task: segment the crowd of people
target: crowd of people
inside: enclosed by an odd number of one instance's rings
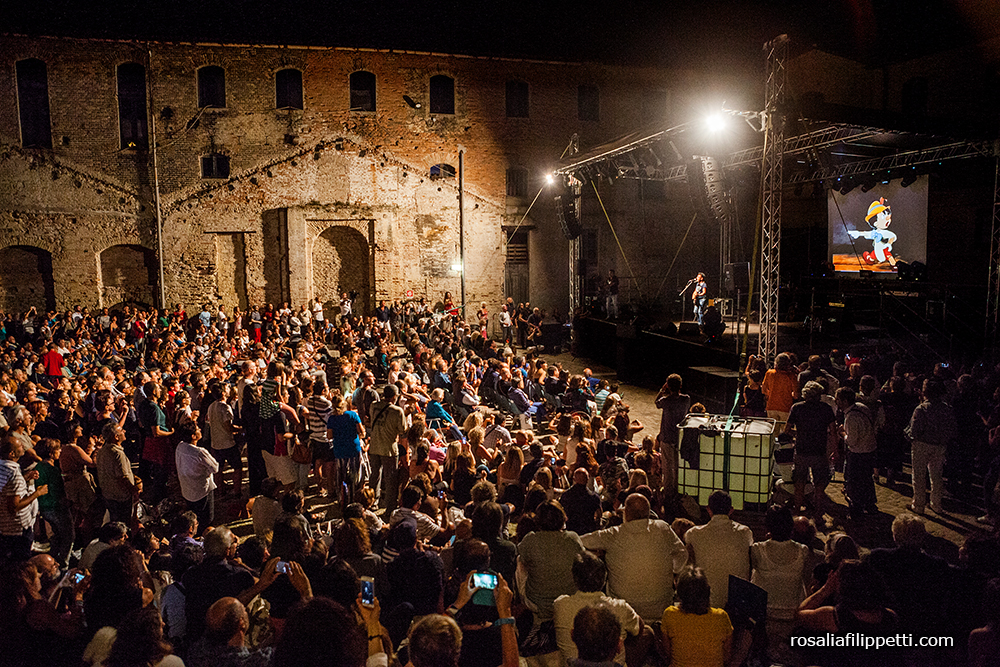
[[[812,357],[801,366],[786,352],[773,365],[751,358],[740,408],[746,416],[770,416],[793,451],[790,500],[767,508],[763,541],[733,519],[732,499],[723,491],[712,493],[704,517],[691,515],[677,484],[684,415],[704,409],[684,393],[680,375],[670,375],[654,400],[663,417],[655,430],[632,418],[615,382],[566,371],[532,347],[543,313],[509,301],[499,308],[500,337],[492,337],[486,303],[467,322],[448,294],[438,303],[379,304],[371,315],[356,314],[351,294],[344,294],[334,312],[320,303],[232,311],[206,305],[195,315],[139,308],[5,316],[0,327],[0,494],[0,656],[11,665],[314,665],[515,666],[523,657],[571,665],[736,665],[769,659],[787,664],[873,664],[860,652],[795,650],[792,639],[801,634],[949,634],[959,641],[936,652],[885,652],[881,664],[951,664],[988,655],[998,636],[1000,550],[995,536],[977,532],[964,544],[962,564],[950,565],[924,552],[925,471],[930,473],[930,510],[944,513],[944,461],[951,494],[968,497],[970,473],[981,466],[985,487],[997,484],[996,430],[1000,423],[996,378],[981,367],[956,379],[940,365],[925,379],[898,366],[883,384],[865,358]],[[899,484],[908,446],[915,466],[913,509],[892,523],[896,548],[866,552],[845,534],[817,540],[831,472],[843,468],[851,511],[859,520],[876,511],[873,474]],[[997,515],[991,488],[982,525],[990,528]]]

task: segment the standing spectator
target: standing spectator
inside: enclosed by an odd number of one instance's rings
[[[105,425],[102,434],[104,444],[95,455],[98,483],[111,520],[131,525],[135,505],[141,486],[133,475],[130,463],[122,447],[126,436],[124,428],[112,422]]]
[[[315,473],[319,481],[318,485],[321,491],[321,495],[326,496],[333,487],[333,459],[327,434],[327,424],[333,405],[329,398],[327,383],[323,377],[318,377],[313,384],[312,395],[306,399],[306,406],[308,413],[309,440]]]
[[[405,437],[407,429],[405,412],[396,403],[398,388],[391,383],[383,388],[383,399],[371,405],[372,420],[369,449],[369,458],[371,466],[370,486],[379,493],[380,503],[389,515],[396,507],[401,447],[406,448]]]
[[[635,492],[626,498],[623,524],[585,535],[580,540],[587,549],[604,551],[609,573],[609,594],[627,601],[646,622],[656,622],[673,600],[673,576],[680,571],[687,562],[688,554],[683,544],[665,521],[651,518],[649,499]]]
[[[844,436],[847,452],[847,458],[845,470],[845,485],[852,514],[856,517],[863,513],[878,514],[873,477],[876,460],[876,442],[874,416],[868,406],[856,400],[855,392],[848,387],[840,387],[836,393],[837,406],[844,414]]]
[[[711,587],[711,603],[713,607],[725,608],[728,597],[728,587],[729,575],[748,580],[750,576],[750,548],[753,543],[753,534],[749,528],[731,519],[733,509],[731,497],[724,491],[714,491],[708,498],[709,523],[688,529],[684,538],[688,548],[691,564],[700,567],[705,574]]]
[[[56,343],[49,343],[47,347],[47,352],[42,356],[41,361],[44,368],[47,382],[49,387],[56,388],[63,377],[63,369],[65,365],[63,355],[58,351]]]
[[[906,390],[906,378],[901,376],[893,376],[888,383],[888,388],[880,393],[878,417],[876,421],[877,460],[878,468],[876,474],[885,476],[887,486],[893,487],[897,478],[902,474],[904,453],[908,446],[904,431],[916,406],[916,401]]]
[[[657,437],[661,455],[664,493],[669,497],[675,496],[677,492],[679,430],[678,425],[688,413],[691,403],[690,396],[682,393],[682,377],[672,373],[661,388],[655,400],[656,407],[662,411],[659,431]]]
[[[165,496],[171,450],[169,437],[175,432],[167,428],[167,418],[160,404],[165,396],[164,387],[151,380],[143,385],[143,390],[146,400],[137,406],[137,415],[144,437],[142,452],[142,458],[147,467],[150,485],[149,491],[154,501],[158,501]]]
[[[38,470],[32,470],[22,474],[18,461],[24,454],[24,448],[20,441],[9,437],[0,442],[0,563],[26,561],[31,555],[33,525],[38,512],[38,499],[48,493],[48,488],[43,485],[29,491],[28,484],[39,478]]]
[[[204,528],[212,526],[214,519],[214,491],[216,487],[213,475],[219,471],[219,464],[207,449],[196,446],[203,436],[196,423],[190,422],[178,427],[180,441],[175,451],[175,463],[182,494],[189,509],[197,515],[199,524]]]
[[[49,555],[62,567],[66,567],[75,537],[74,523],[65,491],[62,473],[58,466],[61,452],[61,444],[56,440],[46,438],[40,441],[36,447],[36,452],[42,460],[36,467],[39,475],[37,484],[47,487],[48,492],[38,499],[39,510],[43,519],[49,524],[52,530]]]
[[[831,439],[835,433],[836,417],[832,408],[822,400],[823,387],[820,383],[811,381],[806,384],[802,391],[804,400],[794,404],[787,417],[787,426],[794,430],[795,442],[793,475],[795,486],[795,511],[803,507],[805,488],[811,472],[813,487],[813,511],[822,516],[823,500],[825,496],[825,489],[830,480],[830,459],[828,453]]]
[[[333,396],[330,416],[327,423],[327,437],[331,443],[331,449],[334,461],[333,477],[337,490],[330,489],[330,493],[336,493],[342,508],[353,502],[360,478],[361,448],[360,438],[365,437],[365,429],[357,413],[346,409],[346,403],[343,397]]]
[[[763,393],[767,399],[766,408],[768,417],[780,422],[787,421],[791,407],[799,397],[799,388],[798,377],[794,370],[791,357],[788,353],[781,353],[775,358],[774,367],[766,372],[761,387]]]
[[[242,460],[241,447],[236,444],[235,435],[238,429],[234,423],[235,417],[233,409],[229,402],[230,397],[231,385],[227,384],[218,384],[213,387],[206,417],[210,430],[210,440],[213,456],[219,463],[221,473],[222,466],[228,463],[233,468],[233,495],[238,498],[242,495]]]
[[[944,400],[946,389],[944,383],[936,380],[926,379],[923,385],[923,402],[915,408],[906,432],[912,441],[913,502],[908,508],[916,514],[923,514],[926,501],[927,474],[930,474],[930,483],[931,509],[938,513],[943,513],[943,470],[947,446],[957,435],[957,426],[952,409]]]

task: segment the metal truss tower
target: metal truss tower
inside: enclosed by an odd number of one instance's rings
[[[758,354],[771,363],[777,353],[779,303],[781,212],[782,199],[786,80],[785,64],[789,39],[787,35],[781,35],[763,46],[767,54],[766,63],[765,102],[763,117],[764,140],[761,171],[761,258],[759,324],[760,328]]]
[[[996,170],[993,211],[991,233],[991,243],[986,318],[986,327],[984,345],[987,352],[995,356],[998,339],[1000,335],[1000,153],[996,161]]]

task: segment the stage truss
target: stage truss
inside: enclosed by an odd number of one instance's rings
[[[757,351],[771,361],[777,353],[778,293],[780,274],[781,205],[783,186],[813,182],[829,183],[839,178],[938,163],[946,160],[994,157],[996,170],[987,305],[986,344],[990,349],[1000,343],[1000,140],[957,140],[952,137],[894,129],[797,117],[786,118],[785,62],[788,49],[788,36],[782,35],[766,44],[765,108],[763,112],[731,112],[735,115],[760,118],[763,144],[732,152],[720,160],[724,170],[760,166],[761,224],[759,311],[760,335]],[[593,180],[622,178],[666,182],[687,180],[687,163],[671,141],[694,126],[692,122],[665,128],[646,128],[566,160],[554,173],[573,177],[577,186]],[[889,145],[890,154],[833,164],[824,158],[823,150],[887,135],[899,138],[898,146]],[[785,175],[784,158],[806,155],[806,168],[794,168]],[[797,126],[811,129],[786,138],[786,126],[795,119]]]

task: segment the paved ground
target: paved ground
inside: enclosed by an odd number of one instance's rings
[[[891,489],[880,485],[876,487],[880,514],[856,521],[850,518],[843,493],[843,477],[838,473],[826,491],[833,508],[826,514],[827,526],[819,529],[826,534],[838,530],[846,531],[864,548],[891,546],[890,526],[894,517],[903,512],[911,501],[912,490],[908,482],[910,470],[908,463],[904,470],[907,482]],[[927,530],[931,537],[928,549],[954,562],[958,559],[958,547],[971,532],[982,530],[982,526],[974,520],[983,513],[981,508],[971,506],[947,495],[944,502],[945,515],[937,515],[928,509],[925,515]],[[644,387],[622,384],[623,399],[630,407],[630,416],[641,421],[645,428],[639,435],[658,430],[660,412],[655,408],[654,400],[659,387]],[[545,358],[559,363],[570,372],[580,372],[586,367],[591,369],[596,378],[616,379],[616,372],[608,367],[593,364],[583,358],[574,358],[569,353]],[[753,528],[756,539],[764,539],[763,512],[738,511],[735,519]]]

